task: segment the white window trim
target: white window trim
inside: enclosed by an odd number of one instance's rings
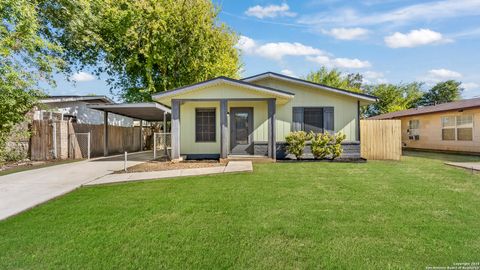
[[[458,128],[472,128],[472,140],[470,141],[473,141],[475,137],[474,118],[475,120],[474,114],[465,114],[461,115],[445,115],[440,117],[441,127],[442,132],[441,136],[441,140],[444,141],[464,141],[469,142],[465,140],[458,140]],[[472,117],[472,121],[471,126],[458,126],[457,121],[457,117],[461,117],[462,116],[470,116]],[[444,140],[443,137],[443,130],[445,129],[454,129],[455,140]],[[443,118],[445,118],[446,117],[453,117],[455,118],[455,122],[454,120],[455,125],[453,126],[444,127],[443,124]]]

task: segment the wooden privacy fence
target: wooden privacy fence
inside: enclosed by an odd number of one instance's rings
[[[402,154],[401,133],[401,120],[360,120],[361,142],[361,156],[366,159],[375,160],[400,160]]]
[[[85,158],[88,156],[87,149],[90,149],[90,157],[102,156],[104,143],[104,129],[103,125],[76,124],[68,121],[58,120],[35,120],[32,122],[30,146],[30,156],[32,160],[42,160],[75,158]],[[131,127],[109,126],[109,142],[108,146],[109,150],[109,154],[114,154],[123,153],[124,151],[131,152],[140,150],[140,127]],[[87,141],[90,141],[90,147],[86,145]]]

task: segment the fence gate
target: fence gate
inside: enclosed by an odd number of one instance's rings
[[[74,159],[85,158],[90,159],[91,151],[91,133],[89,132],[87,133],[73,133],[69,135],[70,148],[69,146],[70,151],[69,156]]]
[[[171,154],[171,133],[154,133],[153,138],[153,145],[154,159],[156,159],[159,157],[165,157],[170,160]]]
[[[361,157],[372,160],[399,160],[402,154],[401,131],[401,120],[360,120],[361,142]]]

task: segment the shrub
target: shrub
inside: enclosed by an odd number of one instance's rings
[[[331,159],[333,160],[338,157],[343,153],[343,149],[341,145],[342,141],[343,141],[346,139],[346,135],[342,133],[338,133],[333,136],[331,136],[331,143],[329,144],[330,148]]]
[[[331,154],[330,152],[331,148],[329,145],[332,139],[332,137],[328,132],[315,134],[316,133],[311,132],[311,151],[313,155],[316,159],[322,159]]]
[[[303,154],[305,146],[307,141],[311,139],[311,135],[303,131],[296,131],[298,132],[293,132],[289,133],[286,137],[287,146],[286,148],[287,152],[293,155],[298,159],[300,159]]]

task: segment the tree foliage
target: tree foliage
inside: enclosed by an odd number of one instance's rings
[[[321,67],[318,71],[310,72],[305,78],[306,80],[325,85],[332,87],[348,90],[356,92],[362,92],[362,86],[363,76],[358,73],[353,73],[345,74],[337,69],[332,69],[330,70],[325,67]]]
[[[368,106],[364,112],[366,116],[370,116],[392,112],[417,107],[423,95],[422,88],[421,90],[423,84],[418,82],[414,82],[406,84],[400,84],[396,85],[392,84],[381,84],[364,86],[365,93],[378,97],[379,101]]]
[[[52,73],[55,67],[62,68],[63,64],[59,57],[61,50],[59,46],[44,39],[42,35],[42,25],[38,19],[35,1],[21,0],[0,0],[0,15],[2,19],[0,26],[0,140],[0,159],[3,155],[6,141],[13,127],[25,119],[25,114],[35,105],[37,98],[42,94],[38,82],[45,82],[53,84]]]
[[[463,91],[463,88],[460,87],[461,84],[462,83],[454,80],[447,80],[449,81],[439,82],[428,91],[424,94],[419,104],[426,106],[433,105],[450,102],[456,100],[460,99]]]
[[[42,18],[53,26],[45,33],[53,40],[62,44],[65,50],[64,56],[70,65],[79,69],[89,66],[96,67],[97,73],[106,72],[110,77],[109,83],[114,91],[119,91],[121,96],[127,101],[141,101],[150,100],[152,93],[163,91],[206,80],[220,75],[232,77],[237,77],[240,66],[238,51],[234,47],[237,41],[237,35],[224,24],[218,22],[218,9],[209,0],[139,0],[135,1],[127,0],[59,0],[55,1],[43,0],[41,7],[43,13]]]

